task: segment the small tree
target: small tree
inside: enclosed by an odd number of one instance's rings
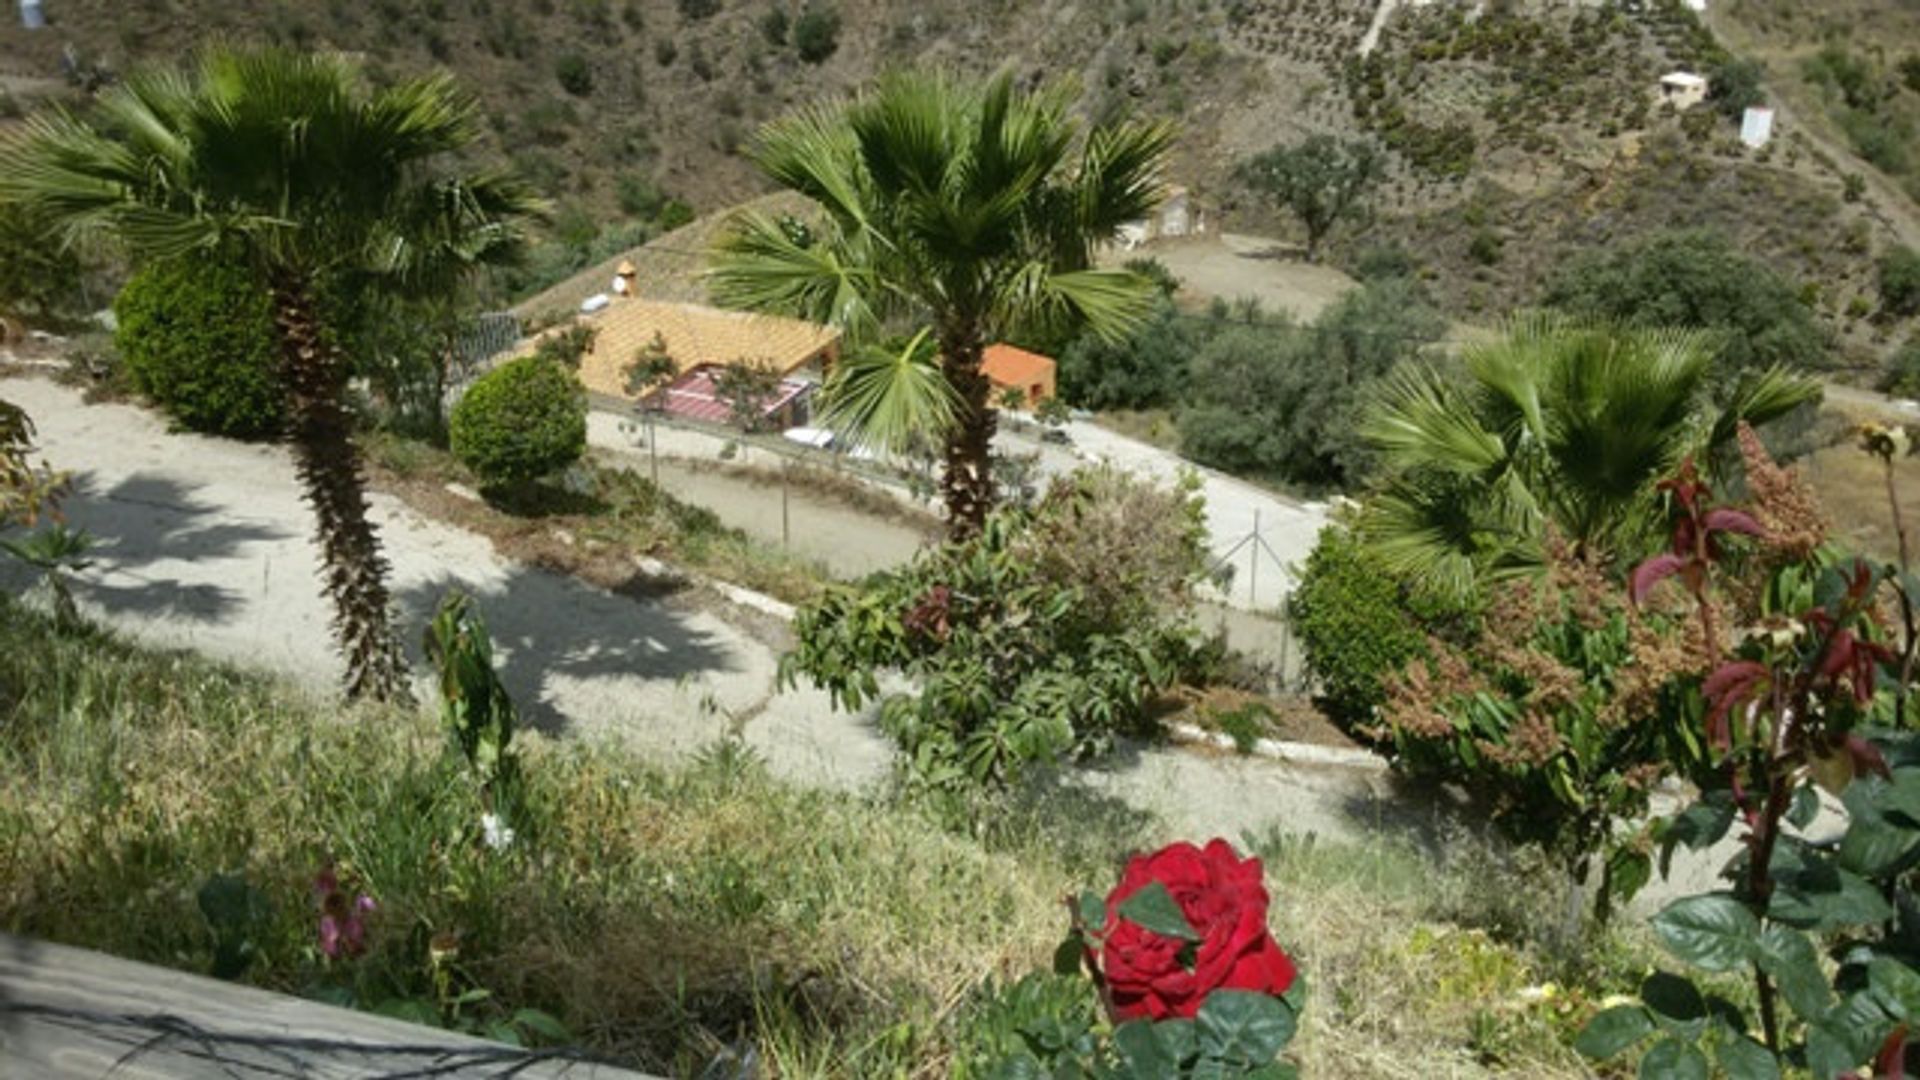
[[[583,324],[574,324],[546,336],[537,343],[534,354],[537,358],[561,365],[569,370],[577,370],[585,356],[591,349],[597,336],[597,329]]]
[[[586,447],[586,405],[580,381],[566,368],[535,355],[510,361],[479,379],[455,407],[451,419],[451,448],[457,457],[489,484],[524,484],[544,477],[577,461]]]
[[[635,396],[645,396],[650,399],[678,372],[678,363],[670,354],[663,335],[657,331],[648,343],[637,350],[633,359],[625,369],[625,388],[628,393]]]
[[[1711,68],[1709,72],[1709,98],[1723,115],[1738,120],[1748,108],[1760,106],[1766,101],[1763,85],[1765,71],[1757,62],[1750,59],[1729,57]]]
[[[766,360],[736,360],[724,366],[714,377],[714,388],[717,395],[728,403],[731,421],[745,432],[758,431],[764,420],[767,407],[780,390],[781,376]]]
[[[798,58],[809,64],[821,64],[837,51],[841,17],[836,10],[809,6],[795,21],[792,27],[792,39]]]
[[[1889,316],[1904,317],[1920,314],[1920,251],[1901,245],[1888,250],[1880,259],[1878,265],[1878,284],[1883,308]]]
[[[1307,260],[1318,261],[1321,244],[1339,222],[1360,213],[1367,193],[1381,179],[1383,159],[1373,144],[1360,140],[1340,140],[1325,134],[1312,136],[1296,146],[1277,146],[1243,163],[1238,173],[1244,183],[1273,206],[1291,211],[1307,230]]]

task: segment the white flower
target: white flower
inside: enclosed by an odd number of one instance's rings
[[[498,851],[506,850],[514,841],[515,831],[505,824],[503,820],[493,813],[483,813],[481,820],[484,844],[489,848]]]

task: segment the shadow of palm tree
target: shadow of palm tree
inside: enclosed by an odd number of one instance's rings
[[[77,595],[111,615],[130,614],[213,622],[231,615],[240,602],[239,592],[230,586],[184,580],[179,571],[199,561],[229,557],[249,545],[278,543],[295,535],[264,519],[235,519],[228,510],[196,498],[193,487],[173,478],[142,472],[104,488],[92,474],[80,473],[62,507],[69,524],[92,535],[91,567],[73,579]],[[0,569],[10,584],[30,580],[32,571],[17,564]]]
[[[557,682],[589,679],[692,682],[703,676],[739,670],[739,658],[722,638],[696,624],[694,613],[677,605],[611,593],[539,568],[515,564],[503,582],[478,584],[450,572],[404,586],[396,592],[409,651],[418,671],[430,675],[421,646],[422,632],[449,591],[461,590],[473,597],[495,644],[497,670],[524,720],[554,735],[566,730],[567,720],[556,703]]]

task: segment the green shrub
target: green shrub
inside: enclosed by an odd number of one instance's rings
[[[786,44],[792,21],[784,7],[776,4],[763,15],[759,22],[759,26],[764,37],[770,44],[777,46]]]
[[[555,75],[562,88],[568,93],[578,97],[588,96],[593,90],[594,81],[591,67],[585,57],[578,53],[566,53],[558,58],[555,65]]]
[[[1314,679],[1320,701],[1334,721],[1348,731],[1359,731],[1375,722],[1375,711],[1387,699],[1383,679],[1425,655],[1429,624],[1440,630],[1468,618],[1464,606],[1449,604],[1410,586],[1391,571],[1345,526],[1324,528],[1287,603],[1287,617],[1301,644],[1304,661]]]
[[[1907,398],[1920,398],[1920,338],[1916,338],[1888,359],[1878,384],[1879,389],[1893,396]]]
[[[802,61],[811,64],[820,64],[837,52],[841,18],[835,9],[810,7],[793,22],[792,39],[797,54]]]
[[[57,240],[45,223],[14,204],[0,204],[0,315],[56,322],[62,314],[78,312],[83,268],[73,250]]]
[[[908,781],[919,789],[952,794],[977,786],[1006,785],[1034,763],[1106,751],[1116,735],[1146,727],[1150,701],[1201,662],[1203,654],[1185,610],[1204,560],[1199,506],[1190,489],[1169,494],[1109,470],[1062,477],[1034,509],[995,512],[977,538],[923,551],[910,565],[829,591],[794,619],[795,650],[781,660],[783,686],[803,677],[828,692],[835,707],[851,711],[877,701],[881,728],[899,744]],[[879,678],[886,669],[903,672],[915,686],[912,692],[884,693]]]
[[[1647,326],[1700,328],[1720,332],[1721,346],[1716,359],[1715,380],[1727,380],[1746,370],[1780,364],[1800,369],[1821,367],[1830,355],[1831,342],[1796,285],[1712,231],[1698,230],[1658,234],[1627,247],[1606,251],[1575,261],[1549,281],[1544,302],[1575,314]]]
[[[136,388],[159,404],[173,419],[191,430],[239,438],[267,437],[280,432],[284,422],[284,397],[278,374],[277,340],[269,294],[250,269],[234,261],[216,258],[193,258],[152,264],[138,272],[115,300],[116,342]]]
[[[1203,328],[1180,316],[1171,301],[1162,300],[1152,315],[1126,339],[1108,340],[1087,332],[1078,337],[1060,354],[1058,365],[1059,393],[1071,404],[1091,409],[1148,408],[1175,403],[1186,380],[1187,364],[1202,342]]]
[[[1903,317],[1920,314],[1920,251],[1901,245],[1888,250],[1878,262],[1878,286],[1883,308],[1890,316]]]
[[[1324,311],[1311,326],[1251,325],[1227,329],[1211,337],[1192,356],[1187,401],[1179,417],[1182,450],[1195,460],[1240,475],[1271,477],[1318,490],[1361,481],[1371,467],[1371,453],[1356,436],[1355,412],[1371,386],[1400,363],[1414,357],[1443,334],[1446,323],[1425,303],[1416,282],[1392,278],[1367,283]]]
[[[532,481],[576,462],[584,452],[586,443],[586,406],[584,392],[577,379],[564,367],[544,359],[530,356],[512,360],[479,379],[462,398],[451,415],[451,449],[460,460],[490,484]]]

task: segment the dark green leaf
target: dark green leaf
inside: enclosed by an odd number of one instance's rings
[[[1655,1044],[1641,1060],[1638,1075],[1642,1080],[1709,1080],[1709,1062],[1697,1047],[1678,1039],[1667,1038]]]
[[[1169,1020],[1156,1023],[1142,1020],[1122,1024],[1113,1031],[1113,1044],[1122,1061],[1131,1067],[1131,1074],[1136,1076],[1179,1075],[1181,1062],[1191,1053],[1194,1036],[1194,1022],[1184,1020]]]
[[[523,1045],[519,1032],[510,1024],[504,1021],[495,1020],[487,1023],[484,1029],[486,1038],[515,1047],[519,1047]]]
[[[1092,891],[1083,891],[1078,898],[1078,910],[1080,918],[1086,930],[1097,934],[1103,930],[1106,918],[1106,901],[1101,897]]]
[[[1679,814],[1668,820],[1663,831],[1664,838],[1694,850],[1705,849],[1720,841],[1730,829],[1735,817],[1736,808],[1731,793],[1723,789],[1705,793],[1695,802]]]
[[[375,1006],[372,1011],[378,1014],[418,1024],[435,1027],[443,1027],[442,1019],[437,1009],[430,1003],[416,999],[390,999]]]
[[[563,1044],[571,1041],[572,1035],[559,1020],[550,1014],[540,1010],[531,1008],[521,1008],[514,1013],[511,1019],[515,1025],[553,1044]]]
[[[1654,863],[1648,853],[1629,847],[1618,848],[1609,858],[1607,866],[1607,877],[1613,903],[1624,904],[1632,899],[1651,879]]]
[[[1804,829],[1814,821],[1820,811],[1820,801],[1817,789],[1812,784],[1804,784],[1794,791],[1791,806],[1786,816],[1788,823],[1797,829]]]
[[[1308,994],[1308,980],[1305,972],[1297,972],[1294,980],[1285,992],[1279,996],[1289,1006],[1297,1017],[1305,1010]]]
[[[1712,893],[1683,898],[1670,904],[1652,919],[1653,926],[1665,946],[1678,958],[1708,971],[1721,972],[1736,970],[1750,961],[1760,927],[1751,912],[1727,893]]]
[[[1794,926],[1822,931],[1881,922],[1892,918],[1892,910],[1878,890],[1868,881],[1823,859],[1809,860],[1800,870],[1778,876],[1775,892],[1768,911],[1769,917]]]
[[[1292,1009],[1276,997],[1258,992],[1218,989],[1206,999],[1196,1017],[1200,1048],[1204,1055],[1247,1066],[1262,1065],[1273,1060],[1294,1034],[1296,1019]]]
[[[1071,934],[1056,948],[1053,959],[1053,970],[1056,975],[1071,976],[1077,974],[1081,969],[1086,950],[1085,940],[1077,931]]]
[[[1857,1068],[1871,1057],[1891,1022],[1878,1000],[1878,994],[1869,991],[1855,994],[1838,1004],[1821,1020],[1809,1023],[1807,1037],[1807,1063],[1817,1076],[1836,1076]]]
[[[988,1075],[991,1080],[1048,1080],[1048,1074],[1043,1064],[1031,1054],[1024,1051],[1020,1051],[996,1064]]]
[[[1722,1027],[1719,1033],[1715,1048],[1715,1056],[1730,1080],[1777,1080],[1782,1074],[1777,1059],[1764,1045],[1744,1033]]]
[[[1700,992],[1690,980],[1667,972],[1656,972],[1645,980],[1641,987],[1641,997],[1657,1025],[1672,1035],[1690,1042],[1698,1039],[1704,1032],[1708,1017],[1706,1003]]]
[[[1832,994],[1825,975],[1820,967],[1815,947],[1805,934],[1790,927],[1775,925],[1768,927],[1756,946],[1755,959],[1772,978],[1791,1007],[1804,1018],[1811,1020],[1823,1016],[1832,1005]]]
[[[1605,1060],[1619,1054],[1655,1031],[1655,1025],[1646,1008],[1639,1005],[1621,1005],[1603,1011],[1592,1018],[1581,1032],[1574,1044],[1576,1050],[1584,1056],[1597,1060]]]
[[[1122,901],[1116,908],[1116,914],[1156,934],[1191,941],[1199,941],[1199,936],[1189,923],[1177,903],[1162,883],[1155,881],[1149,883]]]
[[[1920,1019],[1920,974],[1902,962],[1886,956],[1876,956],[1868,964],[1868,985],[1879,1000],[1879,1004],[1895,1019],[1910,1021]]]

